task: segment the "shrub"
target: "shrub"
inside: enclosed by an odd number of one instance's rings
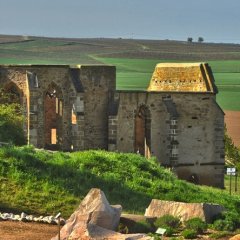
[[[166,227],[166,233],[165,231],[164,236],[171,237],[174,233],[175,232],[173,228],[171,227]]]
[[[174,229],[174,228],[178,228],[180,225],[180,219],[177,217],[175,217],[171,215],[165,215],[161,217],[155,220],[157,221],[154,222],[154,226],[158,228],[161,227],[161,228],[165,228],[170,227]]]
[[[213,226],[214,229],[220,231],[233,231],[239,227],[240,225],[240,220],[237,214],[231,213],[232,212],[227,212],[222,215],[221,218],[214,221]]]
[[[191,229],[186,229],[182,232],[182,236],[186,239],[192,239],[197,237],[197,232],[195,230]]]
[[[150,223],[145,220],[141,220],[143,221],[139,221],[134,224],[131,229],[129,229],[131,232],[136,233],[147,233],[151,232],[152,228],[150,224]]]
[[[229,236],[229,232],[225,231],[221,232],[216,232],[209,235],[209,238],[212,239],[217,239]]]
[[[198,234],[200,234],[204,232],[207,228],[207,224],[201,219],[196,217],[196,218],[189,219],[189,220],[185,222],[185,225],[187,229],[195,230]]]
[[[120,223],[118,227],[118,232],[124,234],[128,234],[129,231],[127,226],[122,223]]]
[[[24,119],[21,112],[21,108],[19,104],[13,103],[4,103],[0,100],[0,137],[1,141],[15,144],[16,145],[24,145],[26,142],[23,129],[22,127]],[[0,96],[2,99],[2,94],[0,89]]]
[[[157,240],[161,240],[161,236],[157,234],[153,233],[149,233],[148,236],[152,237],[152,239]]]

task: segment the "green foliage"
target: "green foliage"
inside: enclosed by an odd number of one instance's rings
[[[169,227],[175,229],[179,227],[180,225],[180,219],[171,215],[165,215],[161,217],[156,219],[154,223],[154,226],[158,228],[165,228]]]
[[[187,220],[185,223],[186,228],[189,229],[195,230],[198,233],[196,234],[201,234],[207,229],[207,225],[202,219],[198,218],[194,218]]]
[[[118,232],[124,234],[128,234],[129,232],[129,230],[127,226],[122,223],[119,223],[118,230]]]
[[[197,237],[197,232],[195,230],[191,229],[186,229],[182,231],[182,236],[186,239],[193,239]]]
[[[221,232],[216,232],[209,235],[209,238],[212,239],[218,239],[226,237],[230,235],[230,233],[226,231],[219,231]]]
[[[233,231],[240,227],[240,220],[239,215],[234,212],[227,212],[218,217],[220,218],[216,220],[215,220],[213,224],[213,228],[216,230],[221,231]]]
[[[151,227],[150,223],[145,220],[141,220],[143,221],[137,221],[131,228],[130,230],[129,228],[129,232],[134,233],[148,233],[152,231],[152,227]]]
[[[17,145],[22,145],[26,143],[26,140],[24,136],[23,127],[22,129],[24,119],[21,112],[21,108],[19,104],[10,101],[11,96],[7,94],[5,94],[0,88],[0,141],[5,142],[11,143]]]
[[[151,237],[155,240],[161,240],[162,239],[160,235],[154,233],[150,233],[147,235]]]
[[[225,153],[228,161],[230,161],[230,163],[237,166],[237,167],[240,167],[239,165],[240,163],[240,151],[234,144],[231,138],[227,134],[227,130],[225,125]],[[239,168],[238,169],[240,170]]]
[[[166,233],[165,231],[164,236],[171,237],[176,231],[177,230],[172,227],[166,227]]]

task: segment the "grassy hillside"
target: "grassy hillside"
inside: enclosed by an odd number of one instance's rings
[[[191,43],[180,41],[156,40],[113,39],[107,39],[103,38],[93,39],[72,39],[48,38],[17,36],[8,36],[0,35],[0,64],[86,64],[99,63],[112,64],[117,66],[117,89],[123,89],[138,90],[146,89],[150,79],[156,63],[163,62],[194,62],[205,61],[209,62],[213,70],[219,92],[216,99],[224,110],[240,110],[240,45],[236,44]]]
[[[231,211],[236,213],[240,216],[240,196],[231,196],[224,190],[220,190],[208,187],[195,186],[184,181],[179,180],[169,171],[160,167],[153,160],[147,160],[139,155],[131,154],[113,153],[102,151],[92,151],[68,153],[54,152],[56,153],[50,153],[46,151],[37,151],[30,147],[11,147],[9,148],[0,148],[0,211],[24,211],[28,213],[43,214],[54,214],[59,211],[63,212],[64,216],[69,216],[89,190],[93,187],[101,188],[105,193],[111,204],[122,204],[124,211],[128,212],[143,213],[150,202],[152,198],[190,202],[212,202],[221,204]]]

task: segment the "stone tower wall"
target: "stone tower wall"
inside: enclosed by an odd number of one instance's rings
[[[135,115],[140,106],[146,106],[149,110],[151,117],[151,144],[150,151],[152,156],[156,156],[162,165],[167,166],[172,168],[180,178],[191,181],[191,177],[196,175],[198,183],[203,184],[223,187],[224,161],[224,118],[224,114],[215,101],[215,95],[207,93],[157,93],[120,91],[117,94],[119,98],[119,107],[118,109],[115,139],[116,139],[116,150],[124,152],[134,152],[135,130]],[[174,110],[170,111],[164,102],[166,97],[171,102],[178,114],[174,117]]]

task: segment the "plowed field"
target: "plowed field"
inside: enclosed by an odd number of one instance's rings
[[[234,143],[236,146],[240,146],[240,111],[224,111],[225,113],[225,121],[227,129],[228,134],[232,139]]]

